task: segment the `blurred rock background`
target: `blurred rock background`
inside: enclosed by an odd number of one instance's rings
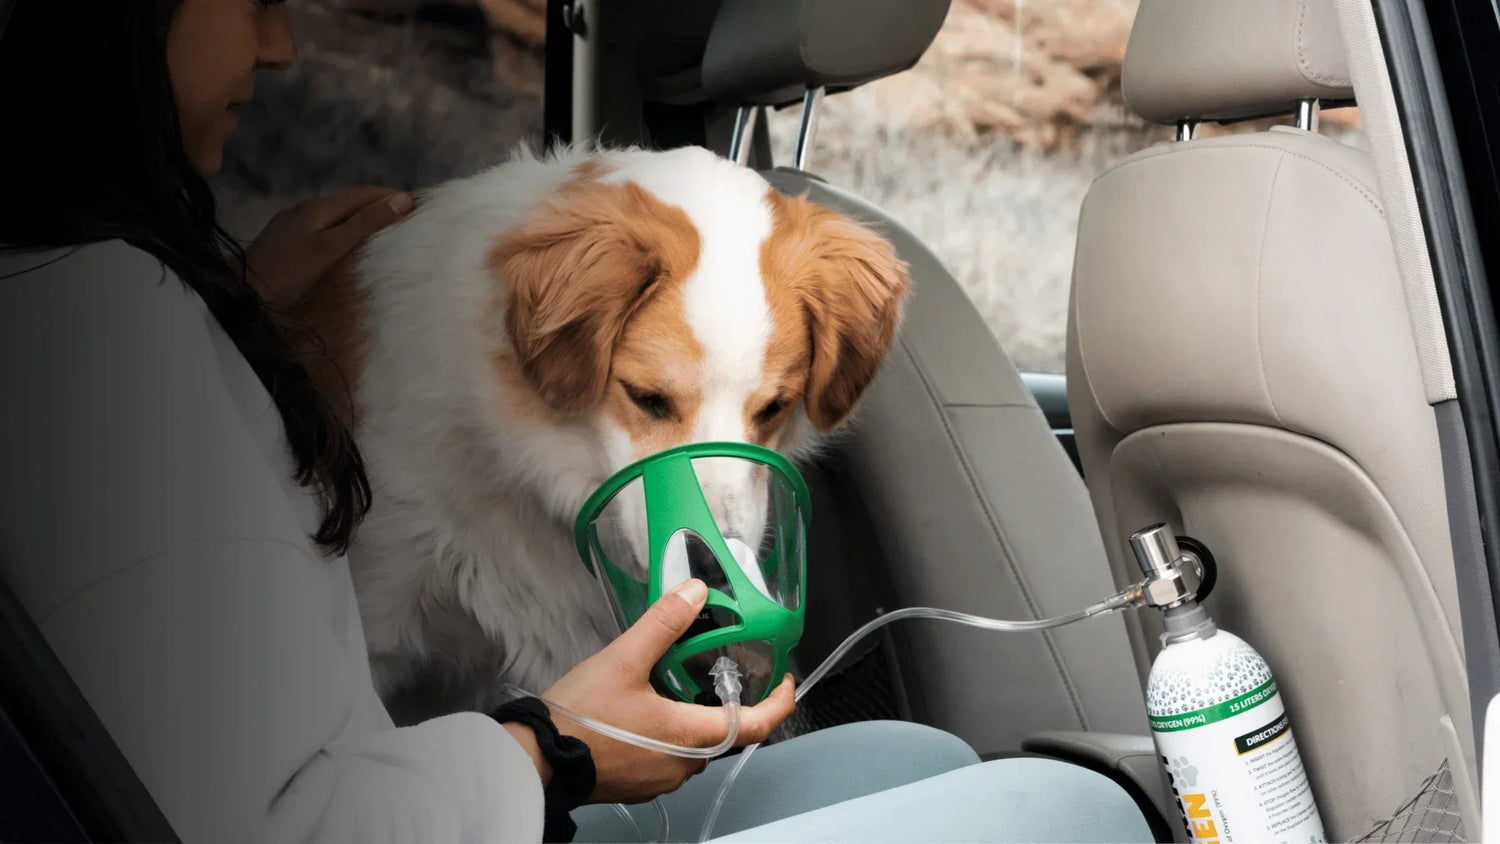
[[[811,169],[884,207],[924,239],[955,273],[1019,368],[1061,372],[1068,285],[1079,205],[1091,179],[1115,160],[1172,136],[1172,130],[1148,126],[1125,111],[1119,90],[1120,68],[1137,0],[955,0],[943,30],[916,68],[825,101]],[[263,75],[216,188],[231,232],[250,237],[276,209],[303,196],[366,182],[410,188],[468,174],[502,159],[517,142],[540,137],[544,0],[299,0],[291,5],[302,55],[291,73]],[[790,160],[799,108],[774,114],[770,125],[778,163]],[[1355,109],[1324,112],[1321,131],[1348,143],[1361,144]],[[1201,126],[1200,135],[1263,128],[1257,123],[1233,127]]]

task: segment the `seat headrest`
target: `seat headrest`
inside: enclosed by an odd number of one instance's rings
[[[1127,107],[1148,121],[1171,125],[1183,120],[1222,121],[1278,116],[1293,112],[1299,99],[1347,102],[1354,97],[1334,0],[1141,0],[1126,50],[1122,73],[1122,92]]]
[[[701,72],[703,89],[712,99],[727,104],[780,106],[799,99],[808,88],[823,87],[834,93],[911,68],[931,44],[945,20],[951,0],[723,0],[706,43]]]

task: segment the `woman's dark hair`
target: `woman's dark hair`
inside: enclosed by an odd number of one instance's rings
[[[168,28],[182,0],[18,0],[0,39],[0,240],[7,247],[48,249],[118,238],[152,254],[201,297],[270,393],[283,421],[295,463],[297,482],[318,492],[324,516],[314,539],[327,549],[342,553],[369,506],[370,484],[354,440],[293,350],[291,328],[270,312],[247,281],[243,249],[217,224],[215,200],[206,181],[193,169],[184,145],[166,59]]]

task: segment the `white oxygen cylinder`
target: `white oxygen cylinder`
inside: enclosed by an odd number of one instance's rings
[[[1276,681],[1262,656],[1241,638],[1219,629],[1192,596],[1183,596],[1165,606],[1149,601],[1164,611],[1163,648],[1152,665],[1147,687],[1147,707],[1155,745],[1169,780],[1190,842],[1324,844],[1325,832]],[[1132,545],[1143,568],[1180,555],[1175,539],[1163,525],[1132,536]],[[1163,586],[1158,597],[1165,600],[1172,594]]]

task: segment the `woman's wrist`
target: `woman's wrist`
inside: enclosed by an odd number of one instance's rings
[[[544,789],[550,784],[552,777],[551,767],[542,753],[534,732],[530,726],[517,722],[507,722],[502,725],[516,740],[528,754],[531,758],[536,768]]]
[[[542,780],[545,801],[544,818],[544,842],[570,842],[577,829],[569,813],[589,800],[596,787],[596,770],[589,745],[580,739],[563,734],[557,728],[545,703],[536,697],[525,697],[504,704],[491,713],[491,717],[507,728],[530,754]]]

